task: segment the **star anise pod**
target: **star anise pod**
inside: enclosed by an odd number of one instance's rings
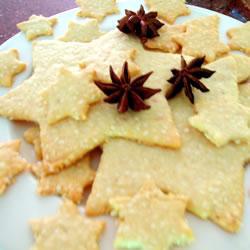
[[[173,76],[167,81],[173,85],[169,88],[169,89],[166,94],[166,99],[170,99],[174,97],[184,88],[185,92],[185,94],[189,99],[192,104],[194,104],[194,95],[192,91],[192,87],[198,89],[202,92],[207,92],[210,90],[199,80],[202,78],[209,78],[216,72],[208,69],[202,68],[202,66],[205,60],[205,57],[201,57],[193,59],[188,65],[183,56],[181,56],[181,69],[172,69],[171,71],[173,75]]]
[[[107,96],[104,101],[111,104],[118,103],[117,108],[120,113],[125,113],[129,108],[132,110],[139,111],[151,108],[149,105],[145,104],[144,100],[149,98],[162,90],[158,89],[152,89],[147,87],[143,87],[144,84],[153,72],[148,73],[140,76],[131,81],[131,78],[128,69],[128,64],[126,61],[123,66],[122,73],[119,78],[110,65],[110,76],[113,83],[104,83],[99,81],[95,81],[95,83],[102,92]]]
[[[128,34],[130,33],[139,37],[144,44],[146,42],[148,38],[153,38],[159,36],[158,31],[164,24],[157,19],[157,12],[150,12],[146,13],[143,6],[141,5],[140,9],[136,13],[130,10],[125,10],[125,12],[126,16],[119,20],[117,28],[124,33]]]

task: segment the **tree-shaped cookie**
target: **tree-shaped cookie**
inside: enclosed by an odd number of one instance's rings
[[[93,221],[83,216],[79,211],[77,207],[72,202],[68,201],[64,201],[59,210],[57,214],[53,216],[41,219],[32,220],[31,223],[32,230],[35,238],[35,242],[31,249],[34,250],[60,250],[64,249],[85,250],[99,250],[98,242],[101,235],[104,229],[104,222],[98,221]]]
[[[239,230],[242,220],[243,213],[244,187],[244,164],[250,160],[250,144],[239,144],[231,143],[219,148],[214,145],[210,142],[198,131],[190,126],[188,120],[194,113],[192,105],[183,93],[168,101],[170,106],[182,140],[182,146],[179,150],[162,149],[158,147],[150,147],[130,141],[122,139],[111,140],[103,145],[103,153],[96,177],[86,207],[88,214],[97,215],[110,211],[109,200],[116,197],[134,195],[147,179],[153,179],[157,186],[165,192],[170,192],[183,195],[189,198],[187,209],[203,219],[209,219],[222,227],[226,230],[232,232]],[[243,98],[244,105],[250,106],[250,102],[249,98]]]
[[[26,68],[26,64],[25,64],[19,60],[19,54],[17,50],[15,49],[10,49],[12,50],[5,51],[1,51],[0,54],[0,86],[9,87],[11,87],[13,83],[13,80],[14,76],[22,72]]]
[[[177,196],[170,195],[166,195],[152,183],[146,183],[134,197],[130,198],[113,198],[110,202],[113,209],[113,213],[118,215],[119,221],[119,225],[114,245],[116,249],[122,249],[163,250],[167,250],[174,246],[187,246],[193,239],[192,231],[185,222],[184,215],[186,207],[186,200]]]
[[[41,138],[43,150],[43,164],[46,174],[60,171],[80,159],[91,150],[110,138],[120,137],[138,141],[145,144],[176,148],[180,146],[180,139],[167,102],[164,95],[167,87],[166,80],[171,77],[171,69],[178,66],[180,61],[180,54],[157,53],[145,50],[139,41],[116,30],[108,33],[89,43],[67,43],[59,41],[39,41],[34,44],[33,52],[34,74],[19,87],[0,97],[0,114],[16,120],[26,120],[38,123],[41,129]],[[119,77],[125,60],[128,62],[131,78],[144,74],[153,70],[154,72],[146,82],[145,87],[163,90],[145,102],[152,108],[142,112],[128,112],[122,115],[118,113],[115,105],[100,102],[90,108],[86,120],[65,119],[52,126],[47,123],[47,106],[41,93],[49,89],[57,81],[58,68],[62,66],[73,71],[79,70],[79,63],[85,62],[86,70],[92,69],[96,71],[96,77],[99,81],[110,82],[109,66],[111,65]]]

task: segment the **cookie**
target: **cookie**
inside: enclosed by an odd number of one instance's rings
[[[232,55],[235,60],[236,60],[237,68],[237,73],[238,83],[240,83],[244,82],[249,79],[250,75],[250,58],[247,56],[238,54],[234,54]]]
[[[250,118],[250,109],[240,104],[239,99],[239,94],[237,80],[237,66],[234,58],[229,56],[216,61],[206,66],[209,69],[217,72],[210,78],[202,81],[210,91],[205,94],[195,90],[196,101],[195,99],[195,109],[197,113],[189,119],[192,126],[200,131],[214,144],[218,147],[222,146],[232,141],[239,143],[240,142],[250,142],[250,130],[249,126]]]
[[[35,150],[36,156],[38,160],[42,160],[42,152],[40,136],[40,131],[39,126],[35,125],[25,131],[24,134],[24,138],[26,142],[33,145]]]
[[[203,219],[209,219],[226,230],[232,232],[239,230],[241,223],[243,212],[244,190],[244,163],[250,160],[250,145],[238,145],[231,143],[223,147],[217,148],[212,144],[199,132],[191,127],[188,121],[189,117],[193,115],[193,107],[184,94],[180,94],[169,102],[176,123],[182,139],[182,147],[177,150],[162,149],[155,147],[150,147],[133,142],[121,139],[111,140],[103,145],[103,152],[96,177],[87,204],[86,210],[89,215],[99,215],[110,211],[109,200],[116,197],[133,195],[138,191],[145,181],[152,179],[162,191],[186,196],[189,199],[187,207],[188,210]]]
[[[46,89],[42,94],[47,107],[47,120],[49,124],[54,124],[65,118],[71,118],[77,120],[85,120],[87,117],[87,113],[91,104],[93,104],[101,100],[103,96],[101,92],[94,83],[93,76],[94,78],[93,72],[82,70],[74,72],[69,69],[63,67],[59,69],[59,71],[55,83]]]
[[[53,35],[53,26],[55,26],[57,22],[57,18],[48,18],[41,15],[40,16],[34,15],[32,15],[28,20],[17,24],[17,28],[24,32],[28,40],[32,40],[38,37],[43,36],[48,36]]]
[[[37,192],[41,195],[52,195],[54,194],[63,196],[63,197],[71,200],[75,203],[80,203],[83,197],[84,190],[87,186],[91,185],[95,177],[95,171],[92,170],[90,166],[90,160],[88,156],[87,156],[75,164],[55,175],[43,176],[39,178]]]
[[[80,11],[78,14],[78,16],[83,17],[90,17],[95,18],[99,21],[100,21],[106,16],[112,14],[118,13],[119,11],[116,5],[116,0],[90,0],[92,1],[86,0],[76,0],[76,4],[80,7]]]
[[[119,217],[119,224],[114,244],[115,249],[145,249],[149,250],[162,249],[168,250],[174,246],[185,246],[192,242],[193,238],[192,230],[188,226],[184,218],[184,215],[186,207],[186,200],[180,197],[172,195],[166,195],[157,188],[154,183],[145,183],[136,195],[131,198],[127,197],[117,198],[112,199],[110,202],[114,212]]]
[[[138,141],[145,144],[176,148],[180,146],[180,139],[176,128],[172,118],[171,112],[165,98],[166,80],[171,77],[171,68],[178,67],[180,60],[180,55],[163,53],[157,53],[145,50],[137,39],[126,35],[118,31],[112,31],[88,44],[78,43],[67,43],[56,41],[38,41],[34,46],[33,55],[33,59],[35,70],[31,78],[26,81],[16,89],[4,96],[0,97],[0,114],[16,120],[27,120],[39,123],[41,130],[41,136],[44,160],[44,169],[46,173],[55,173],[68,166],[80,159],[87,153],[94,148],[100,145],[109,138],[120,137]],[[58,70],[62,65],[66,67],[79,68],[79,62],[84,62],[87,69],[94,69],[98,78],[105,82],[109,80],[109,65],[114,65],[114,71],[118,73],[126,59],[131,67],[129,72],[137,72],[140,64],[141,74],[146,73],[153,70],[154,72],[147,82],[145,86],[157,89],[161,87],[162,91],[148,100],[148,104],[151,105],[151,109],[139,113],[129,112],[123,115],[118,113],[115,106],[101,102],[92,106],[88,114],[88,119],[84,121],[76,121],[72,119],[66,119],[52,126],[48,125],[46,117],[46,107],[41,97],[41,92],[45,90],[55,81]],[[130,54],[136,49],[136,53],[133,61]],[[28,107],[34,107],[32,110]],[[140,134],[139,131],[145,131]]]
[[[250,55],[250,22],[246,22],[248,23],[243,24],[239,27],[228,30],[227,34],[229,38],[229,45],[232,50],[239,50],[244,52],[249,55]]]
[[[15,49],[10,49],[12,50],[5,51],[1,51],[0,54],[0,86],[9,87],[11,87],[13,83],[13,80],[14,76],[20,73],[25,70],[26,66],[26,64],[20,61],[19,58],[19,54],[17,50]]]
[[[182,53],[186,55],[194,56],[195,57],[199,57],[206,56],[206,61],[210,62],[215,60],[219,56],[223,55],[229,51],[229,47],[221,42],[220,43],[219,36],[219,17],[215,15],[214,16],[210,16],[192,20],[185,23],[186,28],[186,32],[180,34],[173,37],[173,40],[179,44],[182,48]]]
[[[250,108],[250,82],[248,82],[248,83],[240,85],[239,87],[240,89],[240,103],[244,105],[245,106]]]
[[[188,15],[191,13],[185,4],[185,0],[145,0],[146,5],[150,8],[151,11],[156,11],[158,12],[158,16],[163,19],[170,23],[174,23],[177,17],[181,16]]]
[[[81,23],[73,22],[74,21],[69,22],[68,29],[64,36],[60,38],[61,41],[68,42],[89,42],[103,35],[104,33],[100,31],[98,21],[95,19],[89,19],[91,20],[87,20],[85,23]]]
[[[2,195],[6,190],[8,186],[15,182],[15,177],[21,173],[26,169],[30,166],[29,165],[26,160],[21,157],[19,153],[20,149],[20,141],[18,140],[14,140],[16,141],[12,141],[5,143],[1,143],[0,146],[0,195]]]
[[[177,35],[184,32],[185,31],[185,27],[181,25],[174,25],[172,26],[168,25],[164,25],[159,31],[159,36],[155,38],[147,40],[146,44],[145,42],[145,47],[151,49],[157,49],[165,52],[176,53],[180,48],[179,44],[176,43],[172,38]]]
[[[31,220],[30,224],[35,238],[35,242],[31,249],[34,250],[59,250],[63,249],[88,250],[99,250],[98,242],[101,235],[104,230],[105,223],[101,221],[93,221],[87,218],[81,214],[76,206],[72,202],[68,201],[64,201],[64,202],[61,206],[59,211],[53,216],[41,219]]]

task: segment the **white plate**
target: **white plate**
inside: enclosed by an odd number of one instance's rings
[[[52,215],[56,212],[61,199],[57,197],[40,197],[36,195],[36,181],[30,174],[24,174],[19,177],[14,185],[9,188],[4,196],[0,198],[0,250],[28,250],[34,241],[28,224],[29,219]],[[250,250],[250,244],[250,172],[248,167],[246,175],[246,192],[244,221],[240,232],[233,235],[225,232],[211,222],[203,221],[189,214],[187,216],[190,225],[194,231],[196,239],[192,246],[182,249],[187,250]],[[27,42],[23,34],[18,34],[0,46],[0,50],[12,48],[17,48],[21,54],[21,59],[25,61],[29,66],[26,72],[17,77],[14,88],[31,74],[31,43]],[[22,137],[24,131],[28,126],[24,124],[10,122],[6,119],[0,118],[0,141],[4,141]],[[124,0],[119,2],[119,6],[121,11],[121,15],[116,15],[106,18],[102,25],[103,30],[110,30],[115,27],[117,19],[123,15],[125,7],[132,10],[137,10],[143,1],[141,0]],[[56,28],[54,37],[60,36],[66,31],[68,20],[74,20],[83,21],[76,17],[77,8],[57,15],[59,22]],[[113,250],[112,244],[116,228],[113,219],[107,217],[103,217],[107,222],[107,229],[101,240],[101,250]],[[240,26],[240,22],[224,15],[218,14],[221,18],[221,24],[220,29],[221,39],[226,42],[226,37],[225,33],[230,27]],[[201,8],[190,6],[192,12],[191,16],[178,18],[177,22],[181,24],[184,20],[215,14],[214,12]],[[35,157],[31,147],[24,142],[22,148],[22,153],[29,161],[34,162]],[[9,90],[0,88],[0,96]]]

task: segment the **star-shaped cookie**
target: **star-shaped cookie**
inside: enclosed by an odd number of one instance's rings
[[[172,38],[177,35],[184,32],[185,31],[185,27],[181,25],[164,25],[159,31],[159,36],[152,39],[147,40],[147,41],[145,44],[146,47],[150,49],[158,49],[162,51],[167,52],[173,53],[177,52],[180,48],[179,44],[176,43]]]
[[[37,190],[40,195],[54,195],[52,194],[60,195],[71,200],[75,203],[80,203],[83,197],[84,190],[87,186],[91,185],[95,177],[95,171],[92,170],[90,166],[90,160],[88,156],[86,156],[79,161],[68,168],[55,175],[43,176],[39,177],[38,186]]]
[[[241,95],[240,96],[240,103],[241,103],[245,106],[250,108],[250,82],[249,82],[245,84],[243,84],[239,86]]]
[[[192,126],[200,131],[214,144],[219,147],[225,145],[231,141],[238,142],[250,142],[250,130],[249,126],[250,118],[250,109],[239,103],[239,94],[237,80],[237,65],[235,59],[229,56],[216,61],[206,66],[208,69],[216,71],[212,77],[208,79],[204,79],[203,82],[210,91],[205,94],[195,90],[194,94],[196,98],[195,103],[195,109],[197,113],[189,119]]]
[[[41,146],[40,131],[39,126],[35,125],[25,131],[23,136],[26,142],[33,145],[35,150],[36,156],[38,160],[42,160],[42,150]]]
[[[31,220],[31,227],[35,238],[35,242],[31,249],[34,250],[60,250],[64,249],[85,250],[99,250],[98,242],[101,235],[103,231],[105,226],[104,222],[98,221],[93,221],[83,216],[79,211],[77,207],[72,202],[68,201],[64,201],[59,210],[57,214],[53,216],[41,219]]]
[[[229,47],[221,42],[220,43],[219,36],[219,17],[215,15],[214,16],[210,16],[197,19],[186,22],[186,32],[173,37],[174,41],[175,41],[182,46],[182,53],[190,56],[199,57],[206,56],[206,60],[209,62],[213,61],[219,56],[223,55],[229,51]]]
[[[34,15],[32,15],[28,20],[17,24],[18,29],[19,29],[25,33],[26,37],[28,40],[32,40],[40,36],[49,36],[53,34],[53,26],[57,23],[57,19],[55,18],[48,18],[41,15],[40,16]]]
[[[46,89],[42,94],[47,107],[47,119],[49,124],[54,124],[63,119],[70,117],[76,120],[84,120],[87,118],[87,114],[90,105],[95,103],[99,101],[103,98],[103,94],[101,92],[94,83],[93,76],[94,78],[93,72],[82,70],[74,72],[69,69],[63,67],[59,69],[59,71],[55,83]]]
[[[158,53],[145,50],[139,41],[118,31],[112,31],[87,44],[81,43],[68,43],[57,41],[40,41],[35,44],[33,51],[34,73],[31,78],[24,82],[21,86],[4,96],[0,97],[0,114],[16,120],[27,120],[36,122],[40,125],[41,131],[41,139],[44,159],[43,163],[45,173],[55,173],[68,166],[80,159],[87,153],[94,148],[100,145],[109,138],[120,137],[138,141],[145,144],[176,148],[180,146],[180,139],[169,108],[164,95],[167,87],[166,80],[171,77],[171,69],[179,66],[180,56],[176,54]],[[162,92],[149,99],[148,104],[152,106],[149,110],[141,112],[128,112],[122,115],[118,113],[114,105],[101,102],[90,108],[87,120],[83,121],[76,121],[73,119],[66,119],[52,126],[48,125],[46,117],[47,112],[44,100],[41,96],[41,92],[49,88],[55,80],[59,69],[62,65],[74,69],[79,68],[79,63],[84,62],[87,69],[95,70],[98,78],[105,82],[110,81],[109,76],[109,65],[113,65],[116,73],[121,69],[124,61],[128,61],[132,75],[136,75],[138,71],[138,65],[140,65],[141,73],[146,73],[153,70],[154,72],[147,82],[145,87],[157,88],[161,88]],[[18,99],[18,105],[16,105]]]
[[[64,36],[59,39],[65,42],[89,42],[103,35],[104,33],[100,31],[98,21],[95,19],[92,19],[88,20],[84,23],[79,23],[71,21],[68,26],[68,29]]]
[[[246,22],[248,23],[243,24],[239,27],[228,30],[227,34],[229,38],[229,45],[231,49],[235,50],[239,50],[244,52],[249,55],[250,55],[250,22]]]
[[[17,50],[15,49],[10,49],[12,50],[5,51],[1,51],[0,54],[0,86],[9,87],[11,87],[13,83],[13,80],[14,76],[20,73],[25,70],[26,66],[26,64],[20,61],[19,58],[19,54]]]
[[[0,146],[0,195],[4,193],[8,186],[15,182],[15,177],[29,167],[29,165],[26,160],[21,157],[19,153],[20,147],[20,142],[19,140],[15,140],[7,143],[1,143]]]
[[[115,198],[110,201],[113,213],[118,215],[119,220],[119,224],[114,244],[115,249],[145,249],[149,250],[162,249],[167,250],[175,246],[187,246],[193,239],[192,231],[188,226],[184,218],[184,215],[186,207],[186,200],[180,197],[172,195],[166,195],[157,188],[154,183],[148,183],[144,184],[137,194],[131,198],[127,197]]]
[[[249,79],[250,77],[250,57],[244,55],[238,54],[234,54],[232,55],[236,62],[237,70],[237,75],[238,83],[242,83]]]
[[[204,219],[210,219],[225,229],[232,232],[239,230],[241,223],[243,212],[244,190],[244,171],[243,164],[250,160],[250,145],[245,144],[239,145],[232,143],[223,147],[217,148],[212,144],[200,133],[189,125],[188,118],[193,115],[193,108],[184,95],[180,94],[169,102],[176,123],[182,139],[182,147],[177,150],[162,149],[155,147],[150,147],[130,141],[119,139],[108,141],[103,147],[103,152],[97,175],[92,188],[92,191],[87,202],[87,214],[96,215],[110,211],[109,201],[113,198],[123,196],[130,196],[134,194],[138,191],[145,181],[152,179],[161,190],[186,196],[189,200],[187,209],[196,215]]]
[[[174,23],[177,17],[185,15],[188,15],[190,12],[186,5],[185,4],[185,0],[145,0],[145,2],[152,12],[153,11],[157,11],[160,18],[164,19],[165,20],[170,23]]]
[[[91,17],[95,18],[100,21],[106,16],[112,14],[118,13],[119,11],[116,5],[116,0],[90,0],[92,1],[86,0],[76,0],[76,4],[79,5],[80,9],[80,11],[78,14],[78,16],[83,17]]]

